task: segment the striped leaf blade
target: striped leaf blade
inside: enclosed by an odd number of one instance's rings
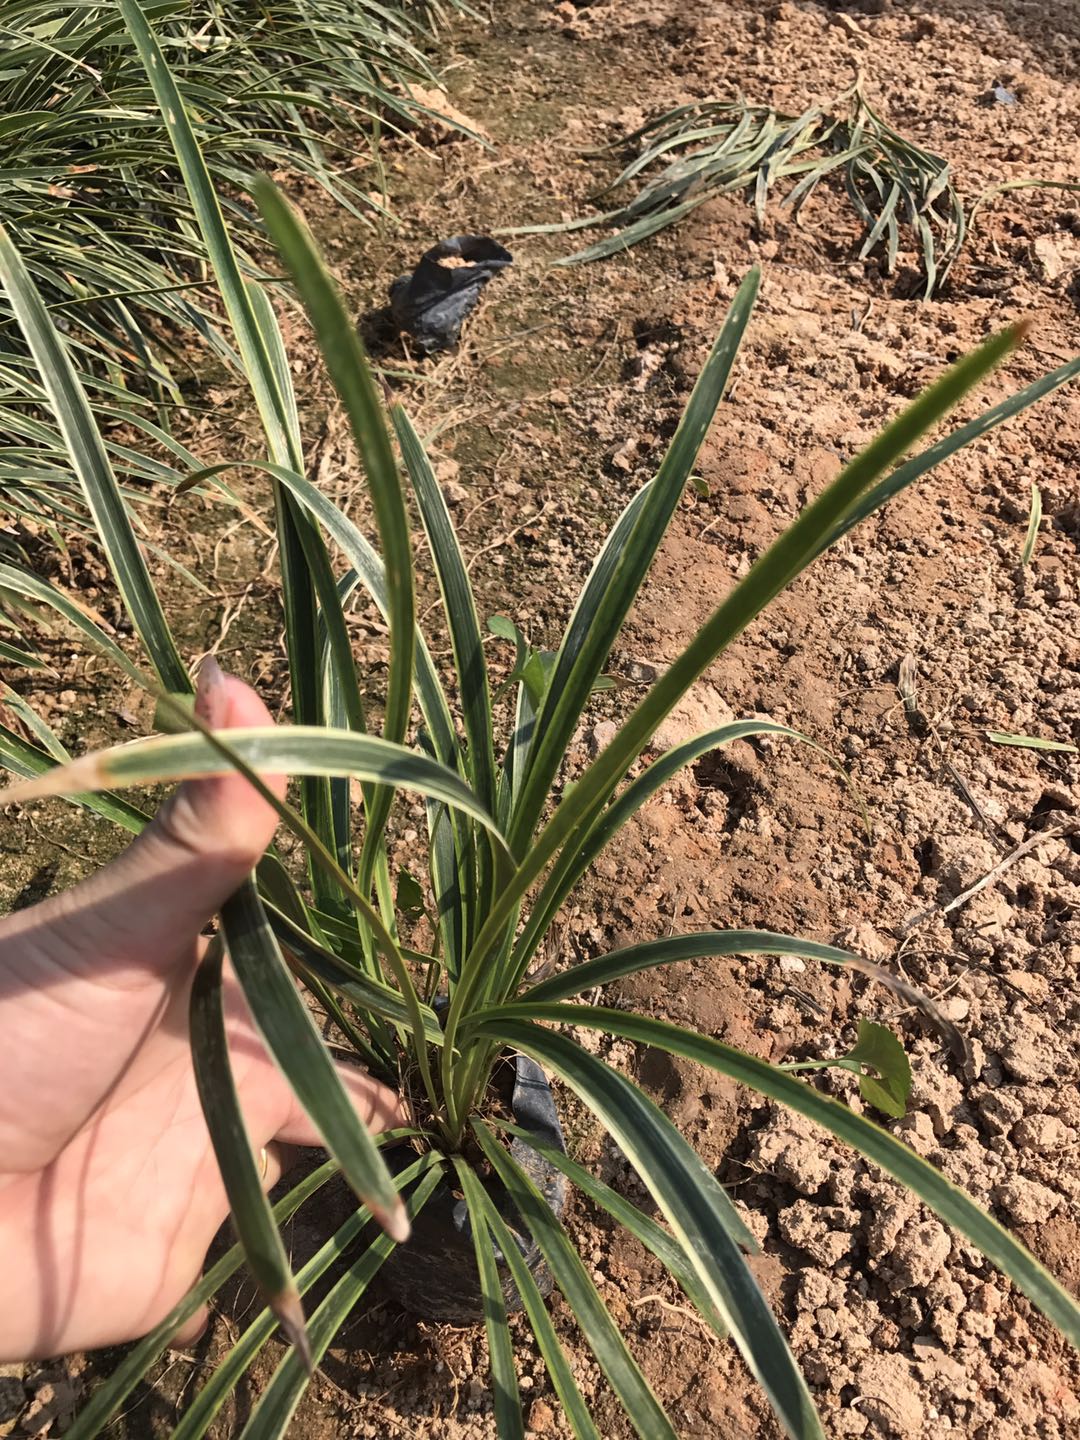
[[[767,721],[737,721],[706,731],[662,753],[604,809],[598,805],[597,813],[579,844],[563,848],[541,888],[515,946],[515,960],[511,981],[503,992],[507,997],[517,989],[538,946],[570,892],[621,828],[665,783],[697,759],[738,740],[766,735],[797,740],[826,755],[810,738],[786,726]]]
[[[308,1328],[313,1360],[317,1366],[349,1315],[362,1298],[370,1283],[393,1248],[393,1242],[384,1234],[377,1237],[363,1254],[350,1268],[311,1315]],[[296,1408],[308,1384],[309,1376],[291,1351],[279,1365],[240,1435],[240,1440],[279,1440],[287,1434]],[[423,1176],[409,1197],[407,1204],[409,1219],[415,1217],[442,1179],[442,1167],[434,1164]]]
[[[19,254],[4,228],[0,225],[0,277],[17,320],[36,363],[74,472],[77,476],[119,592],[161,683],[174,692],[191,691],[191,682],[178,651],[132,527],[118,483],[87,398],[64,343]]]
[[[937,465],[1047,396],[1055,390],[1080,376],[1080,356],[1044,376],[955,430],[927,449],[905,462],[866,492],[859,502],[820,544],[817,554],[829,547],[854,527]]]
[[[302,997],[284,963],[253,884],[249,880],[222,908],[222,923],[226,946],[257,1027],[273,1058],[321,1134],[352,1188],[391,1237],[400,1241],[408,1236],[408,1224],[400,1197],[368,1130],[360,1121]]]
[[[185,1410],[171,1435],[171,1440],[201,1440],[217,1417],[222,1407],[255,1358],[272,1336],[277,1322],[272,1312],[266,1309],[253,1320],[217,1366]],[[363,1206],[355,1211],[296,1274],[296,1287],[302,1297],[347,1250],[371,1219],[369,1212]],[[432,1161],[425,1156],[398,1175],[398,1183],[403,1186],[419,1176],[430,1167]]]
[[[730,1202],[713,1175],[663,1112],[625,1077],[567,1037],[517,1018],[531,1013],[525,1005],[505,1008],[490,1023],[505,1042],[516,1045],[555,1071],[603,1123],[654,1198],[674,1232],[685,1255],[792,1440],[826,1440],[811,1396],[783,1335],[738,1246],[729,1233],[725,1211]],[[521,1209],[523,1186],[507,1178],[515,1167],[506,1152],[491,1144],[484,1149]],[[525,1214],[537,1243],[544,1243],[533,1222],[538,1218],[537,1192]],[[566,1296],[585,1326],[574,1296]],[[486,1020],[476,1028],[494,1034]]]
[[[246,1262],[243,1248],[238,1242],[217,1261],[153,1331],[129,1349],[104,1382],[94,1390],[65,1433],[67,1440],[95,1440],[111,1423],[122,1405],[158,1362],[177,1332],[220,1288]],[[335,1161],[328,1161],[310,1173],[273,1206],[275,1223],[282,1225],[313,1195],[340,1171]]]
[[[197,1090],[237,1232],[257,1286],[284,1333],[297,1348],[306,1367],[311,1363],[301,1299],[264,1189],[246,1129],[230,1061],[223,1008],[223,945],[215,938],[197,970],[190,996],[191,1051]]]
[[[573,1374],[567,1355],[559,1340],[542,1296],[513,1236],[487,1191],[473,1174],[470,1185],[463,1187],[472,1214],[481,1212],[502,1255],[521,1299],[553,1385],[562,1405],[563,1415],[577,1440],[601,1440]],[[461,1164],[458,1171],[464,1181]]]
[[[468,1209],[480,1284],[491,1371],[494,1415],[499,1440],[525,1440],[520,1394],[514,1362],[513,1341],[509,1328],[505,1299],[495,1255],[483,1188],[468,1162],[455,1155],[454,1165]],[[516,1244],[510,1236],[510,1248],[502,1253],[509,1256],[518,1251]]]
[[[303,301],[325,364],[346,413],[363,463],[380,537],[387,581],[390,640],[390,659],[385,702],[384,734],[391,741],[403,741],[410,721],[415,636],[415,599],[409,526],[399,474],[368,361],[355,321],[351,318],[308,229],[266,177],[257,177],[252,187],[264,221]],[[361,864],[361,888],[365,888],[373,872],[383,829],[392,801],[392,790],[385,790],[372,797]]]
[[[350,775],[376,783],[395,785],[434,797],[479,821],[505,850],[494,823],[465,782],[439,762],[380,737],[318,727],[270,726],[230,729],[227,733],[228,748],[256,771],[268,774]],[[233,761],[198,731],[150,737],[83,756],[40,777],[0,793],[4,804],[63,794],[229,773]]]
[[[455,998],[462,1009],[468,1001],[468,972],[479,976],[531,886],[568,840],[591,822],[664,719],[703,671],[788,584],[835,538],[864,495],[928,428],[935,424],[1022,339],[1024,326],[1008,328],[962,359],[911,404],[856,457],[827,489],[806,507],[751,568],[629,716],[618,733],[566,795],[523,857],[512,880],[500,893],[473,948],[464,984]]]
[[[790,935],[758,930],[733,930],[729,931],[709,931],[668,937],[616,950],[591,961],[580,963],[525,990],[520,998],[522,1004],[545,1003],[570,997],[639,972],[694,959],[743,954],[789,955],[839,965],[857,964],[857,957],[842,949]]]
[[[548,1037],[549,1031],[536,1031],[532,1022],[543,1021],[596,1029],[695,1060],[783,1104],[819,1124],[897,1179],[948,1223],[958,1230],[1015,1283],[1076,1348],[1080,1348],[1080,1305],[1017,1240],[922,1157],[869,1120],[775,1066],[721,1042],[649,1017],[594,1007],[540,1004],[529,1007],[504,1006],[478,1027],[512,1044],[525,1037],[541,1059],[546,1040],[534,1045],[536,1033]]]
[[[535,1133],[497,1119],[491,1122],[505,1133],[527,1144],[568,1178],[575,1187],[608,1213],[657,1257],[686,1293],[702,1317],[722,1340],[728,1338],[728,1330],[681,1248],[674,1238],[655,1221],[561,1150],[540,1140]]]
[[[578,720],[666,531],[726,387],[757,293],[761,274],[753,269],[739,288],[656,477],[638,507],[630,506],[633,522],[628,527],[626,514],[616,524],[617,548],[605,549],[574,613],[537,721],[526,780],[517,803],[509,839],[516,853],[521,853],[535,826]]]
[[[497,1144],[485,1127],[479,1126],[473,1130],[495,1172],[506,1189],[540,1249],[597,1360],[634,1427],[643,1440],[679,1440],[670,1421],[637,1364],[565,1230],[531,1180],[503,1147]]]
[[[490,687],[484,650],[472,587],[448,508],[422,443],[406,412],[396,405],[391,415],[406,468],[413,485],[435,567],[453,647],[463,719],[469,744],[468,764],[473,788],[492,814],[495,810],[495,778]]]

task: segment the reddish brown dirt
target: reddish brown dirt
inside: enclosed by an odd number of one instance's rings
[[[822,757],[792,742],[739,743],[660,792],[569,908],[559,942],[585,955],[678,930],[755,924],[844,943],[910,978],[971,1038],[975,1067],[966,1075],[921,1018],[863,979],[787,959],[707,961],[619,984],[606,999],[688,1024],[771,1060],[843,1053],[862,1015],[897,1027],[916,1073],[910,1115],[892,1128],[993,1210],[1075,1292],[1080,1216],[1076,969],[1080,954],[1077,758],[991,745],[988,728],[1080,741],[1079,389],[1074,385],[950,462],[827,555],[723,657],[661,734],[665,744],[735,716],[765,715],[798,728],[843,762],[874,823],[869,840],[856,801]],[[1067,192],[1005,194],[983,215],[942,299],[920,303],[910,254],[896,277],[855,259],[855,227],[838,193],[822,191],[797,226],[773,206],[761,233],[741,198],[715,200],[660,238],[596,266],[551,271],[559,240],[519,242],[514,272],[494,284],[457,357],[415,367],[401,384],[431,446],[470,555],[484,613],[507,612],[538,642],[554,640],[607,525],[656,464],[737,282],[754,261],[765,266],[761,301],[699,468],[710,494],[686,499],[609,669],[629,685],[598,704],[574,744],[575,765],[602,745],[641,677],[666,662],[808,496],[950,359],[1007,321],[1032,315],[1033,338],[962,410],[970,416],[1078,351],[1080,217]],[[1076,19],[1067,0],[824,5],[627,0],[619,5],[509,5],[488,30],[456,29],[446,74],[454,102],[493,136],[493,153],[457,142],[389,155],[402,230],[376,241],[323,216],[330,247],[360,306],[380,302],[387,282],[437,235],[579,213],[604,168],[579,156],[657,109],[735,88],[795,113],[862,76],[869,96],[899,129],[949,157],[962,194],[1011,177],[1074,178],[1080,92]],[[757,1271],[809,1375],[831,1435],[881,1439],[1064,1440],[1080,1426],[1076,1357],[988,1265],[875,1171],[774,1107],[662,1055],[604,1041],[601,1051],[644,1083],[731,1188],[764,1248]],[[493,1437],[482,1335],[415,1325],[378,1297],[332,1352],[295,1423],[298,1436]],[[652,1262],[579,1202],[572,1233],[683,1435],[751,1440],[777,1433],[740,1361],[703,1331]],[[245,610],[220,643],[222,659],[274,689],[283,665],[256,619],[269,598],[248,533],[226,543],[221,575],[255,580]],[[175,1359],[120,1428],[131,1437],[162,1433],[200,1369],[227,1341],[252,1297],[238,1293],[193,1361]],[[606,1135],[568,1103],[571,1152],[636,1199],[644,1193]],[[605,1438],[631,1433],[556,1301]],[[523,1360],[533,1434],[563,1435],[540,1361]],[[364,508],[332,426],[324,451],[326,482]],[[67,677],[54,709],[80,734],[93,682]],[[1045,516],[1031,567],[1019,567],[1032,481],[1041,488]],[[362,614],[356,647],[377,691],[386,653]],[[258,1371],[214,1433],[234,1435],[266,1376]],[[915,661],[920,722],[907,715],[897,689],[900,662]],[[193,649],[219,640],[225,607],[194,622]],[[1044,837],[970,898],[945,909],[1040,831]],[[850,1077],[833,1071],[821,1084],[859,1106]],[[996,81],[1017,94],[1015,108],[984,103]],[[46,1433],[20,1409],[15,1433]],[[58,851],[60,882],[80,868]],[[12,895],[34,876],[15,867]],[[211,428],[207,451],[232,445]]]

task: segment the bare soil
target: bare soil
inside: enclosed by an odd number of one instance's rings
[[[605,1000],[689,1024],[771,1060],[843,1053],[863,1015],[897,1027],[914,1064],[913,1104],[895,1131],[993,1210],[1074,1292],[1080,1288],[1080,1105],[1077,1098],[1080,847],[1076,756],[992,745],[987,729],[1080,742],[1080,390],[1072,386],[952,460],[825,556],[712,670],[658,737],[664,745],[732,717],[762,715],[791,724],[842,760],[874,823],[869,839],[856,801],[821,755],[789,742],[732,745],[656,795],[569,909],[557,942],[566,956],[699,927],[762,926],[847,944],[925,990],[969,1037],[976,1059],[967,1074],[922,1019],[877,985],[789,958],[701,961],[613,986]],[[753,262],[765,267],[761,301],[699,469],[710,494],[687,497],[609,669],[626,684],[597,703],[570,756],[577,765],[606,742],[611,723],[810,494],[947,362],[1010,319],[1032,316],[1033,338],[963,409],[965,418],[1067,360],[1080,348],[1080,210],[1068,191],[1011,191],[985,210],[942,298],[921,303],[912,254],[891,277],[876,258],[859,263],[855,223],[840,192],[821,189],[797,226],[773,204],[761,231],[741,197],[713,201],[658,239],[591,267],[549,269],[572,237],[519,241],[513,270],[493,282],[456,355],[431,362],[386,358],[431,450],[470,556],[483,614],[508,613],[536,643],[554,642],[607,525],[656,465],[737,283]],[[862,76],[869,97],[897,128],[949,159],[963,195],[1014,177],[1075,178],[1080,106],[1080,36],[1070,0],[951,0],[842,4],[637,0],[583,7],[513,2],[486,27],[459,25],[444,38],[445,79],[454,104],[492,137],[494,150],[439,136],[427,150],[392,145],[385,156],[400,228],[376,236],[318,208],[321,233],[360,311],[383,303],[388,282],[441,236],[574,215],[612,169],[582,156],[663,107],[735,90],[796,113]],[[1080,1431],[1077,1357],[981,1258],[873,1169],[777,1108],[678,1061],[619,1042],[602,1049],[663,1104],[736,1197],[764,1249],[756,1269],[814,1386],[830,1435],[877,1439],[1064,1440]],[[420,1325],[378,1294],[333,1347],[294,1424],[299,1437],[493,1437],[482,1332]],[[740,1360],[699,1325],[649,1257],[579,1200],[570,1228],[657,1391],[685,1436],[764,1440],[778,1433]],[[210,648],[285,704],[284,668],[265,536],[189,499],[158,512],[159,540],[196,566],[215,599],[190,603],[184,622],[192,653]],[[116,842],[52,807],[3,830],[2,903],[22,904],[73,878]],[[253,1304],[246,1289],[231,1291],[195,1356],[172,1356],[114,1433],[158,1436]],[[0,1434],[55,1434],[97,1364],[74,1360],[0,1379]],[[146,722],[136,700],[68,661],[56,686],[33,687],[73,745]],[[361,486],[294,319],[316,474],[363,518]],[[608,1136],[567,1100],[571,1152],[635,1199],[646,1198]],[[632,1434],[558,1299],[552,1305],[606,1438]],[[224,379],[200,422],[208,456],[234,452],[253,425]],[[540,1361],[522,1352],[531,1434],[565,1434]],[[377,695],[387,656],[378,624],[357,611],[357,655]],[[279,1352],[274,1347],[213,1432],[236,1435]],[[1045,516],[1032,564],[1020,566],[1032,482],[1041,490]],[[917,716],[900,703],[899,666],[909,656],[917,677]],[[859,1107],[850,1076],[833,1071],[820,1083]],[[1017,96],[1015,107],[991,102],[995,83]],[[102,581],[80,561],[81,583],[95,595]]]

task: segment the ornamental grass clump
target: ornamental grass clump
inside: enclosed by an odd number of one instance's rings
[[[199,464],[169,433],[171,416],[184,401],[194,346],[221,365],[232,365],[232,348],[219,331],[214,285],[199,232],[153,92],[115,4],[51,4],[29,1],[7,9],[0,39],[0,219],[10,231],[58,326],[65,333],[117,471],[135,496],[149,484],[177,483]],[[389,134],[406,132],[429,110],[411,95],[410,86],[435,83],[421,48],[427,21],[417,7],[373,0],[277,0],[260,5],[189,3],[152,7],[161,46],[186,102],[221,203],[227,208],[246,273],[264,275],[256,260],[264,238],[246,195],[252,167],[304,176],[362,219],[384,214],[379,143]],[[84,531],[84,517],[65,451],[9,306],[0,299],[0,530],[16,523],[60,538]],[[130,445],[121,424],[155,447],[154,457]]]
[[[379,540],[377,548],[308,478],[291,373],[274,312],[262,289],[242,277],[195,135],[155,37],[134,0],[120,2],[163,111],[265,433],[265,453],[238,461],[266,479],[277,520],[294,724],[209,733],[187,704],[192,689],[69,352],[10,238],[0,238],[0,272],[143,653],[133,660],[96,621],[42,581],[33,592],[157,696],[173,730],[59,764],[41,720],[35,744],[5,730],[0,750],[9,769],[28,777],[0,798],[77,797],[133,831],[146,820],[116,789],[238,769],[265,793],[304,848],[302,875],[271,852],[227,905],[192,992],[193,1064],[240,1239],[164,1322],[126,1356],[67,1433],[76,1440],[101,1433],[183,1323],[246,1260],[267,1303],[214,1371],[201,1380],[175,1434],[202,1436],[280,1322],[294,1344],[283,1353],[241,1433],[248,1440],[283,1435],[312,1372],[397,1245],[410,1254],[410,1226],[448,1195],[465,1207],[488,1338],[494,1412],[501,1437],[524,1435],[507,1302],[521,1306],[574,1436],[600,1436],[542,1294],[553,1279],[633,1427],[648,1440],[677,1434],[605,1304],[525,1151],[601,1207],[655,1254],[717,1336],[730,1336],[790,1437],[823,1436],[809,1388],[747,1263],[756,1245],[726,1191],[661,1109],[634,1083],[573,1036],[591,1030],[691,1059],[811,1119],[900,1182],[1001,1269],[1072,1342],[1080,1344],[1080,1309],[1055,1279],[999,1224],[891,1133],[782,1067],[667,1021],[580,1000],[623,976],[704,956],[784,952],[839,966],[857,961],[843,950],[767,930],[709,931],[645,941],[536,979],[533,963],[563,903],[603,849],[679,768],[741,736],[800,736],[764,719],[727,724],[648,759],[657,727],[722,650],[825,548],[919,475],[1077,373],[1065,366],[906,461],[901,458],[1021,340],[1012,326],[957,363],[892,421],[774,541],[623,720],[610,744],[568,785],[565,752],[681,497],[731,371],[760,283],[755,271],[741,284],[657,475],[632,498],[604,541],[551,660],[523,654],[509,729],[499,727],[477,608],[447,507],[412,424],[396,404],[387,422],[355,327],[304,223],[268,180],[254,187],[265,224],[306,311],[361,456]],[[323,1136],[331,1159],[270,1208],[242,1124],[223,1040],[222,965],[227,951],[264,1041]],[[594,1177],[537,1128],[511,1120],[490,1087],[496,1066],[507,1053],[531,1057],[590,1109],[631,1164],[656,1207],[656,1219]],[[369,1067],[409,1096],[413,1120],[390,1164],[356,1117],[306,1002],[314,996]],[[360,586],[386,617],[390,652],[382,734],[369,731],[342,604]],[[355,1190],[361,1206],[294,1275],[277,1228],[338,1171]],[[408,512],[398,453],[424,528],[453,654],[451,673],[440,671],[417,618]],[[387,826],[398,789],[423,797],[428,831],[407,885],[392,875]],[[297,806],[276,800],[259,776],[284,772],[299,778]],[[849,1068],[881,1067],[884,1051],[868,1034],[846,1060]],[[304,1296],[330,1271],[333,1282],[305,1317]],[[363,786],[359,817],[351,803],[350,780]]]

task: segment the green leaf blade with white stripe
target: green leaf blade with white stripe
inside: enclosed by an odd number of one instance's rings
[[[564,1417],[577,1440],[601,1440],[573,1374],[567,1355],[556,1333],[544,1300],[513,1236],[488,1193],[474,1176],[471,1186],[462,1185],[473,1214],[473,1205],[483,1214],[492,1236],[504,1259],[527,1315],[550,1378],[561,1403]],[[459,1174],[465,1179],[459,1164]]]
[[[380,737],[320,727],[270,726],[230,729],[222,735],[231,750],[258,773],[328,776],[348,775],[377,784],[399,786],[436,799],[467,814],[486,827],[503,853],[507,849],[493,821],[464,780],[434,759]],[[0,804],[50,796],[230,773],[233,766],[229,758],[196,731],[152,737],[85,755],[36,779],[0,792]]]
[[[817,1123],[883,1169],[929,1206],[941,1219],[958,1230],[1015,1284],[1073,1344],[1080,1350],[1080,1305],[1015,1238],[923,1158],[877,1125],[773,1065],[716,1040],[652,1018],[615,1010],[555,1003],[528,1007],[504,1006],[490,1012],[477,1028],[509,1042],[528,1037],[530,1049],[538,1021],[594,1028],[694,1060],[785,1105]]]
[[[500,1181],[506,1188],[552,1272],[555,1282],[570,1306],[583,1333],[613,1389],[642,1440],[678,1440],[678,1436],[628,1348],[566,1232],[534,1184],[506,1150],[499,1146],[482,1125],[473,1130]]]
[[[94,1440],[105,1431],[134,1389],[148,1376],[180,1329],[245,1263],[243,1247],[238,1242],[217,1261],[153,1331],[129,1349],[106,1380],[94,1390],[66,1433],[66,1440]],[[306,1201],[340,1171],[335,1161],[327,1161],[291,1189],[272,1209],[276,1224],[284,1224]]]
[[[522,851],[539,818],[571,736],[666,531],[726,387],[757,293],[761,274],[753,269],[740,287],[657,474],[638,507],[633,502],[628,509],[633,521],[628,526],[626,512],[613,529],[614,549],[605,546],[571,618],[536,725],[525,781],[517,801],[509,838],[516,854]]]
[[[20,327],[36,363],[52,409],[121,596],[158,677],[166,689],[178,692],[191,691],[191,682],[174,641],[134,532],[110,461],[86,395],[64,343],[7,230],[0,226],[0,278]]]
[[[406,412],[399,406],[393,407],[392,418],[406,468],[413,485],[435,567],[452,642],[465,729],[469,744],[468,761],[473,787],[490,812],[495,813],[495,774],[490,687],[486,662],[472,588],[448,508],[422,444]]]
[[[614,951],[590,961],[582,962],[523,991],[515,1003],[522,1007],[562,1000],[640,972],[695,959],[754,954],[795,956],[841,966],[857,963],[857,957],[839,948],[781,933],[749,930],[707,931],[663,938]]]
[[[656,1256],[685,1292],[700,1314],[720,1339],[728,1339],[729,1331],[691,1266],[681,1247],[667,1231],[622,1196],[560,1150],[539,1140],[533,1132],[494,1118],[491,1123],[507,1134],[527,1144],[569,1179],[573,1185],[612,1217]],[[758,1248],[750,1235],[753,1251]]]
[[[410,721],[415,634],[415,602],[411,541],[400,478],[368,361],[355,321],[350,315],[308,229],[269,180],[258,176],[252,187],[264,221],[300,295],[313,328],[323,360],[348,417],[352,433],[363,462],[380,537],[387,582],[390,637],[390,659],[385,702],[384,734],[390,741],[403,741]],[[372,799],[361,865],[361,888],[367,888],[393,795],[386,790]]]
[[[236,1343],[214,1370],[185,1410],[171,1435],[171,1440],[201,1440],[215,1420],[224,1404],[258,1354],[272,1337],[277,1321],[271,1311],[263,1311],[245,1329]],[[296,1274],[296,1288],[302,1297],[349,1248],[371,1219],[369,1212],[362,1207],[355,1211]],[[399,1185],[405,1185],[426,1172],[433,1162],[426,1157],[405,1169],[397,1178]]]
[[[371,1135],[360,1120],[301,995],[285,965],[252,882],[247,882],[222,908],[222,924],[228,951],[253,1017],[270,1054],[320,1133],[353,1189],[392,1239],[406,1239],[409,1228],[402,1202]]]
[[[763,609],[797,577],[841,530],[880,475],[897,462],[926,430],[933,426],[1021,340],[1024,327],[1010,327],[961,360],[897,416],[783,532],[726,597],[667,671],[657,680],[603,751],[563,798],[522,859],[511,882],[499,894],[472,949],[457,999],[460,1009],[467,1003],[469,977],[482,974],[528,891],[562,847],[585,832],[658,728],[692,684]],[[517,817],[519,823],[528,807],[523,801]]]
[[[629,1080],[564,1035],[517,1019],[513,1007],[503,1007],[492,1021],[478,1021],[477,1031],[495,1033],[553,1069],[598,1117],[634,1167],[671,1226],[684,1253],[792,1440],[826,1440],[808,1389],[778,1325],[729,1230],[724,1207],[731,1204],[710,1171],[666,1116]],[[492,1144],[484,1149],[521,1209],[520,1187],[509,1180],[511,1158]],[[535,1202],[525,1214],[531,1226],[538,1213]],[[574,1297],[566,1296],[581,1318]],[[541,1235],[533,1228],[534,1238],[542,1245]],[[650,1440],[658,1432],[641,1431]],[[639,1418],[630,1416],[640,1430]]]
[[[514,1362],[513,1341],[509,1328],[505,1299],[494,1251],[492,1236],[481,1184],[468,1162],[460,1157],[454,1157],[455,1170],[468,1208],[481,1291],[491,1372],[494,1416],[499,1440],[525,1440],[521,1401]],[[517,1248],[511,1236],[509,1255]]]
[[[223,945],[216,937],[194,976],[189,1007],[193,1067],[197,1089],[236,1230],[261,1295],[308,1368],[310,1359],[302,1304],[252,1150],[232,1072],[223,1007]]]
[[[317,1366],[393,1248],[391,1238],[384,1234],[377,1237],[363,1254],[350,1268],[311,1315],[308,1326],[313,1362]],[[279,1365],[240,1436],[240,1440],[280,1440],[287,1434],[293,1416],[310,1378],[293,1353],[289,1353]],[[442,1179],[442,1165],[434,1164],[422,1177],[407,1201],[407,1209],[410,1221],[420,1210]]]

